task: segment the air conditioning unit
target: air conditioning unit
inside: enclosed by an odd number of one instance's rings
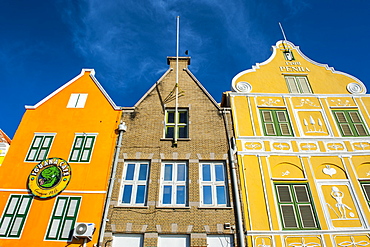
[[[75,238],[89,238],[91,241],[91,238],[94,232],[95,228],[95,224],[93,223],[76,223],[75,226],[73,234],[74,239]]]

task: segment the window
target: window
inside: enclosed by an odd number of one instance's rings
[[[187,206],[187,167],[186,163],[177,163],[167,162],[162,164],[161,187],[160,204],[164,206],[177,206],[182,207]]]
[[[84,108],[87,98],[88,94],[78,94],[72,93],[68,102],[67,107],[68,108]]]
[[[95,134],[89,134],[83,133],[85,134],[79,134],[75,136],[74,144],[73,145],[69,160],[71,162],[90,162],[90,160],[95,140],[96,136]]]
[[[305,184],[275,184],[278,200],[278,205],[282,219],[283,229],[289,230],[300,229],[317,229],[319,228],[315,214],[313,205],[311,197],[309,193],[308,186]]]
[[[125,205],[140,205],[144,206],[146,202],[147,189],[147,185],[149,172],[149,164],[146,162],[128,162],[124,164],[124,169],[121,192],[122,190],[122,199],[121,203]]]
[[[189,236],[185,235],[159,235],[158,238],[158,247],[175,247],[173,246],[180,247],[189,247],[190,245]]]
[[[263,130],[265,135],[270,136],[293,136],[292,131],[289,120],[286,110],[269,110],[265,109],[260,111],[263,124]]]
[[[26,157],[26,161],[41,161],[47,158],[48,155],[54,138],[55,134],[35,134],[31,145],[27,155]]]
[[[70,240],[72,236],[72,231],[74,228],[81,200],[81,197],[75,197],[59,196],[56,200],[51,218],[49,224],[46,235],[46,240]]]
[[[113,247],[129,246],[132,247],[142,247],[143,245],[143,235],[141,234],[114,234],[113,237]]]
[[[0,221],[0,237],[13,238],[19,238],[21,234],[27,216],[31,205],[32,200],[32,196],[26,195],[10,195],[6,206]]]
[[[188,138],[188,113],[187,109],[178,109],[178,112],[177,127],[176,124],[175,109],[168,109],[166,110],[165,119],[165,138],[174,138],[175,136],[174,137],[175,133],[177,136],[175,137],[180,138]]]
[[[293,51],[287,50],[283,52],[284,54],[285,59],[289,61],[295,60],[292,52]]]
[[[365,197],[367,201],[367,202],[369,205],[370,207],[370,183],[363,183],[361,184],[365,195]]]
[[[232,247],[234,246],[233,235],[207,235],[207,247]]]
[[[342,136],[367,136],[368,134],[367,128],[365,126],[358,111],[356,110],[334,110],[333,112],[336,120],[339,126]]]
[[[312,91],[309,83],[307,77],[303,76],[285,76],[286,84],[287,82],[288,89],[290,93],[312,93]]]
[[[202,163],[201,166],[201,176],[200,174],[201,180],[201,204],[204,206],[227,206],[228,204],[227,192],[226,179],[225,165],[222,163]]]

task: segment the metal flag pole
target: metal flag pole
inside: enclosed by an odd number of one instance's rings
[[[177,22],[176,41],[176,83],[175,88],[176,86],[175,97],[175,120],[174,139],[174,143],[175,147],[177,145],[178,133],[178,123],[179,119],[178,112],[178,83],[179,77],[178,79],[179,70],[179,66],[178,62],[179,58],[179,18],[181,17],[177,16]]]

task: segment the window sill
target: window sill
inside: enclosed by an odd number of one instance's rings
[[[149,207],[150,206],[146,206],[138,205],[140,206],[130,205],[115,205],[117,206],[113,206],[113,208],[135,208],[148,209]]]
[[[160,141],[172,141],[175,139],[173,138],[161,138]],[[178,138],[177,141],[189,141],[192,139],[188,138]]]
[[[229,210],[233,209],[233,207],[227,206],[199,206],[198,209],[218,209],[225,210]]]
[[[161,206],[156,206],[157,209],[190,209],[190,206],[169,206],[159,205]]]

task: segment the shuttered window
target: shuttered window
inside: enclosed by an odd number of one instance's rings
[[[54,138],[55,134],[36,134],[33,139],[32,143],[26,157],[26,161],[41,161],[47,158],[51,146]]]
[[[267,136],[293,136],[292,130],[286,110],[270,110],[265,109],[261,110],[261,118],[262,118],[264,134]]]
[[[32,200],[32,196],[26,195],[11,195],[8,200],[8,202],[6,206],[0,221],[0,237],[9,238],[19,238],[23,229],[31,204]]]
[[[69,159],[69,162],[90,162],[91,154],[92,156],[93,147],[95,142],[96,136],[95,134],[83,134],[81,135],[76,135],[75,138],[71,152]]]
[[[307,77],[303,76],[285,76],[285,78],[289,92],[292,93],[312,93],[312,91],[309,83]]]
[[[282,221],[283,229],[289,230],[300,229],[319,229],[311,197],[309,193],[308,186],[305,184],[275,184],[278,200],[278,205],[280,212]]]
[[[71,197],[59,196],[56,200],[51,218],[49,224],[46,234],[46,240],[70,240],[72,237],[72,231],[74,227],[76,220],[78,211],[80,205],[81,197]]]
[[[370,208],[370,183],[363,183],[361,184],[365,195],[365,197]]]
[[[343,136],[368,136],[368,130],[363,121],[358,111],[356,110],[334,110],[333,113],[334,115],[342,135]]]

